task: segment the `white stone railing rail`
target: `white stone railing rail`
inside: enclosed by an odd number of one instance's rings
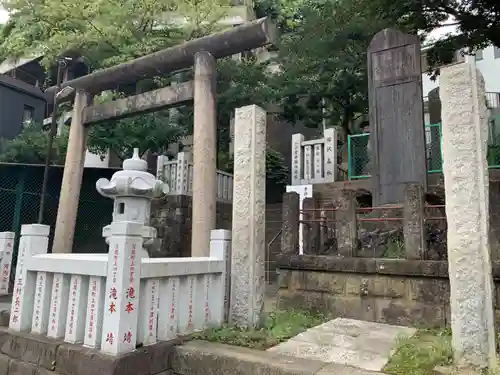
[[[324,131],[324,137],[319,139],[305,141],[303,134],[297,133],[292,136],[292,185],[304,185],[316,183],[334,182],[337,168],[337,131],[333,128],[329,128]]]
[[[30,332],[98,349],[107,354],[116,355],[134,350],[137,344],[150,345],[160,340],[165,340],[222,324],[227,314],[229,293],[229,252],[231,237],[230,231],[212,230],[209,257],[199,258],[140,258],[138,249],[142,247],[142,224],[129,222],[115,222],[111,224],[108,254],[47,254],[49,226],[35,224],[22,226],[9,328],[15,331]]]
[[[169,162],[165,156],[159,156],[157,163],[157,178],[168,184],[170,188],[169,195],[192,195],[193,172],[192,155],[188,152],[181,152],[177,154],[177,159]],[[216,184],[217,182],[216,198],[220,201],[232,201],[233,179],[232,174],[218,170],[217,169]]]

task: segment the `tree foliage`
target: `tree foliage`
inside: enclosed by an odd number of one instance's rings
[[[106,155],[109,149],[114,151],[118,157],[124,160],[132,154],[134,148],[138,148],[142,154],[148,151],[161,154],[166,152],[170,144],[178,142],[180,138],[186,134],[186,128],[181,126],[171,121],[169,114],[169,109],[152,113],[139,115],[125,119],[108,121],[92,126],[89,132],[88,145],[89,151],[102,156]],[[95,99],[98,102],[104,102],[115,99],[124,95],[109,92],[105,92]]]
[[[15,57],[43,54],[42,64],[48,69],[62,56],[83,57],[91,69],[100,69],[127,61],[211,32],[220,27],[217,23],[225,14],[230,0],[112,0],[108,1],[94,0],[73,1],[69,0],[3,0],[2,4],[11,14],[11,20],[2,31],[4,37],[0,42],[0,55]],[[169,143],[177,141],[186,131],[170,121],[167,110],[94,126],[90,133],[89,146],[90,150],[102,155],[111,147],[119,156],[129,155],[132,147],[138,147],[143,151],[163,152]],[[164,86],[170,83],[168,77],[153,77],[152,79],[141,81],[133,85],[124,86],[117,82],[116,92],[111,95],[117,97],[124,93],[129,95]]]
[[[358,1],[341,1],[327,0],[316,2],[314,6],[308,3],[302,8],[300,21],[291,33],[284,35],[279,46],[278,61],[281,67],[281,73],[276,76],[273,83],[281,97],[285,118],[293,123],[301,122],[310,127],[319,127],[325,118],[327,127],[340,126],[349,135],[355,120],[367,111],[367,88],[366,49],[374,34],[389,23],[385,20],[372,19]]]
[[[51,66],[60,55],[71,53],[85,56],[94,69],[113,65],[139,57],[201,34],[208,33],[216,27],[216,23],[224,14],[228,1],[224,0],[111,0],[107,1],[95,0],[83,0],[79,1],[63,0],[2,0],[2,6],[12,14],[8,29],[3,31],[6,37],[0,45],[0,55],[17,57],[42,54],[44,66]]]
[[[0,143],[0,162],[24,163],[29,164],[44,164],[47,152],[49,135],[47,131],[43,131],[41,124],[31,123],[27,123],[23,130],[18,136],[11,140],[5,140]],[[54,138],[51,164],[64,165],[67,148],[67,130],[63,129],[62,133]]]
[[[424,38],[432,31],[440,28],[444,25],[456,25],[456,32],[445,35],[434,43],[433,48],[427,53],[431,69],[436,67],[440,63],[450,62],[454,52],[465,47],[471,51],[483,48],[491,44],[500,47],[500,7],[500,3],[496,0],[402,0],[397,2],[389,0],[362,0],[367,10],[378,17],[393,18],[400,27],[420,34]]]
[[[289,181],[289,170],[282,154],[275,150],[268,147],[266,151],[266,200],[269,202],[273,202],[280,201],[284,190]],[[227,157],[227,154],[224,154],[224,163],[220,165],[220,169],[229,173],[234,173],[234,161],[232,157]]]

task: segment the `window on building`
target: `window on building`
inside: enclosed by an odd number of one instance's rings
[[[483,50],[478,50],[476,51],[475,52],[475,60],[478,61],[482,60],[483,58]]]
[[[500,48],[495,46],[494,49],[494,58],[500,58]]]
[[[34,120],[34,108],[30,106],[25,105],[24,107],[23,114],[22,123],[24,127],[27,123],[28,124]]]

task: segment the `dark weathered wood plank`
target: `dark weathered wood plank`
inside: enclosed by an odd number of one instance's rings
[[[91,106],[84,109],[83,116],[83,125],[90,125],[113,119],[115,120],[133,116],[143,113],[153,112],[166,107],[170,107],[182,104],[193,99],[193,81],[189,81],[184,83],[155,90],[106,103]]]

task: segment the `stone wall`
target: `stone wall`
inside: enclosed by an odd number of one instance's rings
[[[168,195],[161,199],[154,200],[152,203],[151,214],[151,225],[157,229],[160,242],[160,250],[150,255],[156,257],[185,257],[190,256],[191,238],[192,204],[192,197],[184,195]],[[282,226],[282,203],[266,204],[266,272],[268,280],[273,281],[277,278],[275,272],[276,264],[275,259],[281,251],[280,233]],[[217,229],[224,229],[231,230],[232,222],[232,204],[227,202],[217,202]]]
[[[171,367],[175,353],[175,345],[178,341],[161,342],[121,356],[114,357],[105,355],[96,350],[88,349],[78,345],[72,345],[64,342],[26,333],[16,333],[0,327],[0,375],[168,375],[172,374]]]
[[[115,357],[104,355],[98,351],[45,338],[36,335],[15,333],[0,327],[0,375],[209,375],[241,375],[254,374],[269,375],[273,374],[290,375],[366,374],[378,374],[339,365],[301,358],[285,357],[276,353],[200,341],[181,343],[178,339],[138,348],[135,352]]]
[[[151,208],[151,225],[157,229],[160,242],[159,250],[150,255],[153,257],[187,257],[191,255],[191,239],[192,217],[192,197],[185,195],[168,195],[160,199],[153,200]],[[231,230],[232,204],[227,202],[217,202],[216,213],[216,229],[222,229]]]
[[[447,261],[428,261],[392,259],[342,258],[327,256],[307,255],[301,256],[281,255],[278,260],[280,284],[278,294],[278,308],[283,309],[291,308],[314,309],[336,316],[391,324],[427,327],[442,327],[450,323],[448,265]],[[496,294],[500,294],[500,264],[493,264]],[[500,317],[500,306],[497,306],[497,317]]]

